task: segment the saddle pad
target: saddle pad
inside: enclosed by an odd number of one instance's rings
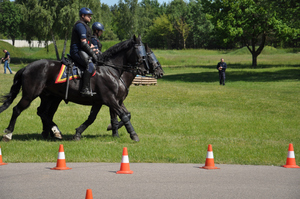
[[[67,67],[63,64],[62,63],[60,71],[56,79],[55,84],[63,83],[67,81],[67,76],[66,69]],[[78,73],[77,66],[74,66],[72,67],[72,71],[69,75],[69,80],[76,79],[80,79],[80,77]],[[96,72],[97,71],[95,71],[92,76],[95,76]]]

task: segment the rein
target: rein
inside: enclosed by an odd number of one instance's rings
[[[118,65],[100,62],[97,63],[104,64],[104,66],[108,66],[114,68],[114,69],[129,72],[134,73],[138,73],[138,70],[140,70],[143,68],[139,67],[136,66],[143,62],[144,62],[147,70],[149,70],[149,67],[147,57],[147,53],[146,53],[144,45],[135,44],[134,47],[138,57],[138,59],[135,64],[134,66],[130,64],[128,65]]]
[[[138,67],[134,68],[134,66],[130,65],[118,65],[110,64],[103,62],[105,63],[101,62],[97,62],[103,64],[103,66],[107,66],[113,68],[117,70],[120,70],[128,72],[136,73],[137,70],[141,68]],[[99,64],[98,67],[101,67]]]

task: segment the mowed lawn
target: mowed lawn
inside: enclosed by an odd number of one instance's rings
[[[73,103],[66,104],[62,102],[54,118],[64,136],[64,140],[58,141],[50,139],[44,141],[40,134],[42,130],[41,122],[35,111],[40,103],[39,99],[34,100],[30,107],[21,114],[17,121],[12,141],[8,143],[0,142],[4,162],[56,162],[59,145],[63,143],[67,162],[121,162],[123,146],[128,148],[130,162],[200,163],[204,165],[208,144],[212,144],[214,155],[215,163],[234,164],[269,165],[283,165],[286,161],[289,143],[293,143],[296,157],[296,161],[300,163],[300,85],[299,81],[300,73],[299,67],[300,55],[296,53],[291,53],[270,55],[266,54],[261,56],[262,64],[254,70],[247,66],[251,64],[251,56],[209,51],[197,52],[191,50],[189,57],[185,55],[186,51],[156,51],[155,53],[164,66],[165,76],[158,80],[157,86],[131,86],[129,95],[125,101],[126,106],[132,115],[131,121],[141,141],[137,143],[131,141],[124,127],[120,129],[120,139],[114,139],[106,129],[110,121],[108,107],[103,107],[94,123],[83,134],[82,141],[76,142],[71,140],[76,128],[88,118],[90,107],[77,105]],[[228,64],[225,87],[218,84],[218,74],[215,66],[222,56]],[[21,94],[7,110],[0,114],[0,130],[3,131],[8,125],[12,113],[12,109],[20,99]],[[13,76],[0,74],[0,95],[8,92],[12,83]],[[173,58],[177,64],[171,64]]]

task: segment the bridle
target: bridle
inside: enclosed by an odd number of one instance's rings
[[[130,64],[124,65],[118,65],[106,63],[102,63],[106,66],[108,66],[118,70],[120,70],[133,73],[138,73],[140,72],[142,74],[144,70],[143,67],[140,67],[142,64],[146,70],[146,74],[148,74],[150,69],[149,64],[148,57],[145,47],[142,42],[141,44],[135,44],[134,47],[135,52],[137,57],[136,61],[134,65]]]
[[[164,72],[161,65],[157,59],[155,55],[151,49],[150,52],[147,53],[147,55],[149,62],[153,64],[153,72],[157,69],[159,68]]]
[[[146,74],[150,73],[149,72],[149,68],[150,70],[149,65],[148,58],[145,47],[143,43],[139,44],[137,44],[135,45],[135,49],[138,59],[136,63],[136,65],[140,65],[143,64],[146,70]]]

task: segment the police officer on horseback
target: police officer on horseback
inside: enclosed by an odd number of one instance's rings
[[[98,57],[98,61],[101,62],[102,52],[101,53],[102,45],[99,40],[99,38],[102,34],[104,30],[104,26],[99,22],[95,22],[92,26],[93,34],[92,36],[92,40],[91,41],[94,46],[94,50],[96,54]]]
[[[83,85],[80,93],[85,97],[92,96],[92,92],[90,89],[90,79],[95,70],[95,67],[93,63],[97,61],[97,57],[95,53],[90,46],[91,44],[92,35],[92,31],[88,25],[88,24],[91,20],[91,16],[93,15],[92,11],[88,8],[85,7],[80,9],[79,13],[80,19],[74,25],[72,32],[71,45],[70,50],[70,54],[74,61],[81,65],[81,66],[85,67],[85,70],[83,78]]]

